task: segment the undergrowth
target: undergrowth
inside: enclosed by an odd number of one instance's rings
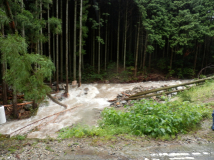
[[[203,118],[208,117],[210,110],[209,108],[203,105],[192,104],[189,102],[179,102],[177,101],[173,102],[159,103],[152,100],[143,100],[139,101],[135,101],[134,106],[130,108],[126,111],[119,111],[113,108],[106,108],[102,113],[102,119],[98,127],[92,127],[92,128],[84,126],[76,126],[72,128],[65,128],[61,130],[59,134],[59,138],[65,138],[91,136],[104,136],[113,135],[128,134],[140,136],[147,135],[154,137],[173,136],[177,135],[179,133],[187,133],[191,128],[196,127]]]
[[[205,84],[201,86],[193,87],[189,90],[186,90],[179,95],[180,100],[183,101],[188,101],[192,102],[203,101],[206,99],[210,98],[214,96],[214,81],[212,80],[210,80],[205,83]]]

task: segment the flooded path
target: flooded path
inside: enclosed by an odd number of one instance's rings
[[[146,82],[123,84],[84,84],[79,88],[76,87],[74,88],[70,85],[69,93],[70,97],[61,101],[62,103],[67,105],[68,109],[76,106],[80,106],[72,110],[66,112],[56,117],[49,118],[47,121],[41,121],[41,123],[34,123],[36,124],[25,128],[18,134],[22,134],[27,132],[38,126],[39,129],[37,129],[29,134],[28,133],[28,138],[45,138],[48,136],[55,138],[57,137],[57,131],[65,127],[70,126],[75,123],[80,121],[88,125],[96,125],[101,111],[106,107],[107,107],[111,104],[107,100],[113,99],[121,92],[126,90],[130,90],[135,87],[141,86],[146,87],[160,87],[164,85],[174,85],[184,83],[190,81],[188,80],[176,81],[166,81]],[[19,129],[41,119],[47,116],[52,115],[58,112],[65,110],[64,107],[58,105],[49,100],[48,99],[48,104],[42,104],[39,108],[36,116],[23,120],[9,121],[7,123],[0,125],[0,134],[10,134]],[[53,94],[53,96],[58,96],[64,92],[61,92],[56,95]]]

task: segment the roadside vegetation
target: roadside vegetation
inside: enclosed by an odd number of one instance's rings
[[[122,111],[114,108],[107,108],[102,112],[99,127],[93,127],[77,125],[78,126],[63,128],[59,133],[59,138],[83,137],[102,136],[126,135],[147,136],[154,138],[159,138],[168,137],[175,138],[179,134],[185,134],[193,130],[196,130],[200,128],[200,122],[205,119],[210,118],[212,111],[212,103],[201,103],[206,99],[213,97],[213,89],[214,85],[213,81],[208,81],[202,86],[197,86],[183,92],[178,95],[178,100],[174,101],[169,101],[166,99],[165,103],[160,103],[150,99],[143,99],[139,101],[132,101],[133,106],[126,106],[126,109]]]
[[[207,81],[204,85],[203,85],[195,87],[193,87],[189,90],[187,90],[183,92],[179,95],[179,101],[188,101],[194,103],[201,103],[206,102],[207,99],[214,97],[214,81],[212,80]]]

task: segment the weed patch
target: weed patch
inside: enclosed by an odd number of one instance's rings
[[[175,135],[179,133],[185,133],[191,128],[196,126],[204,117],[208,117],[210,110],[203,105],[198,105],[187,102],[176,102],[158,103],[151,100],[142,100],[139,102],[135,102],[133,107],[128,109],[128,112],[124,112],[118,111],[114,109],[105,109],[102,113],[103,119],[101,123],[101,127],[105,128],[107,126],[124,127],[128,127],[131,134],[136,135],[150,135],[153,137],[164,136],[168,139],[167,135]]]
[[[140,101],[134,101],[134,106],[130,108],[126,111],[119,111],[112,108],[106,108],[102,113],[102,119],[100,123],[99,127],[77,126],[70,128],[66,128],[62,129],[59,133],[59,138],[60,138],[85,137],[102,136],[107,138],[116,135],[120,135],[124,134],[141,136],[148,135],[155,138],[159,138],[165,140],[169,140],[174,139],[175,135],[179,133],[186,133],[193,128],[197,128],[201,120],[209,116],[210,110],[208,106],[204,105],[192,104],[189,102],[177,102],[179,101],[163,103],[158,103],[152,100],[142,100]]]
[[[18,135],[15,137],[14,138],[14,139],[19,140],[25,140],[26,138],[26,136]]]
[[[189,90],[187,90],[179,94],[179,96],[182,102],[183,101],[188,101],[193,102],[202,101],[206,99],[210,98],[214,96],[214,81],[212,80],[207,81],[204,85],[193,87]]]

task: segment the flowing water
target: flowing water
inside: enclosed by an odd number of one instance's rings
[[[48,136],[55,138],[57,137],[57,133],[55,133],[64,127],[69,126],[75,123],[82,122],[88,125],[96,125],[97,120],[99,117],[100,113],[104,108],[109,106],[111,104],[107,100],[113,99],[121,92],[126,90],[130,90],[135,87],[139,86],[148,87],[160,87],[163,85],[174,85],[184,83],[189,80],[183,80],[181,81],[166,81],[146,82],[123,84],[83,84],[80,88],[70,86],[69,93],[70,97],[61,101],[62,103],[67,105],[68,107],[67,109],[77,106],[76,108],[63,113],[58,116],[53,116],[37,123],[33,122],[35,122],[43,118],[61,111],[65,110],[64,107],[58,105],[49,100],[48,99],[48,104],[42,104],[39,108],[36,116],[26,119],[22,120],[8,121],[7,123],[0,125],[0,134],[11,134],[9,135],[22,134],[28,132],[34,128],[34,130],[28,134],[28,138],[45,138]],[[17,132],[13,133],[24,126],[28,126]],[[55,96],[62,94],[61,92]],[[32,125],[28,125],[33,123],[35,124]]]

